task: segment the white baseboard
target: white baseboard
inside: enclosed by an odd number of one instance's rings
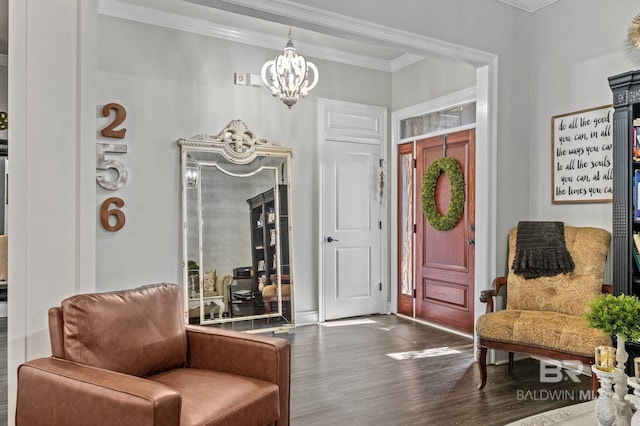
[[[314,325],[319,322],[319,311],[304,311],[302,312],[296,312],[295,321],[296,326]]]

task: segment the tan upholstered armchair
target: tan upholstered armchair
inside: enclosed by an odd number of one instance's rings
[[[285,339],[197,326],[185,326],[183,320],[184,307],[179,287],[169,284],[160,284],[126,291],[72,296],[48,312],[53,356],[29,361],[18,368],[16,425],[102,425],[106,426],[177,425],[289,425],[290,345]]]
[[[220,319],[225,313],[229,314],[229,302],[230,298],[229,293],[229,287],[233,282],[233,278],[231,274],[217,275],[216,269],[203,274],[203,295],[205,299],[205,317],[209,316],[212,320],[216,312],[211,313],[211,309],[218,307],[217,313]],[[194,293],[190,296],[189,311],[189,318],[200,317],[199,294],[199,286],[197,281],[198,275],[196,274],[190,277],[194,282]]]
[[[611,345],[611,337],[596,329],[588,327],[584,315],[588,311],[590,302],[604,292],[612,292],[611,285],[603,285],[605,263],[610,241],[610,233],[602,229],[585,227],[583,228],[564,226],[565,243],[575,265],[573,271],[563,274],[527,279],[513,271],[512,266],[516,250],[517,228],[513,228],[509,235],[509,261],[510,269],[508,277],[495,278],[493,288],[482,292],[481,301],[487,303],[487,313],[479,317],[476,326],[476,340],[479,351],[478,359],[481,376],[480,390],[486,385],[487,378],[486,357],[488,348],[509,351],[509,372],[512,372],[514,351],[559,360],[576,360],[588,365],[593,364],[595,347],[599,345]],[[499,295],[501,287],[506,287],[507,301],[505,310],[494,311],[493,298]],[[597,387],[597,379],[593,378],[592,387]]]

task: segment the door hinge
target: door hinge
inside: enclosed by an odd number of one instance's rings
[[[413,298],[416,298],[417,296],[416,289],[413,289]]]
[[[417,168],[417,159],[414,159],[413,162],[413,167],[414,169]]]
[[[379,221],[379,229],[382,229],[382,223],[383,222]]]
[[[413,233],[417,233],[417,225],[415,224],[413,224]]]
[[[379,291],[382,291],[382,284],[380,281],[379,286]]]

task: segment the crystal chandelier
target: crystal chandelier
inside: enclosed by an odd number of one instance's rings
[[[304,97],[316,86],[318,79],[318,71],[316,66],[311,62],[305,60],[302,56],[298,55],[292,41],[291,28],[289,28],[289,38],[283,53],[279,55],[273,60],[267,61],[263,66],[261,72],[262,79],[266,87],[270,89],[273,96],[278,96],[289,108],[296,103],[300,96]],[[313,81],[309,83],[309,69],[312,69]]]

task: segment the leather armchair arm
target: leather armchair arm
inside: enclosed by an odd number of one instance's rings
[[[16,413],[16,425],[49,425],[56,424],[70,426],[90,424],[102,426],[123,425],[129,426],[150,425],[176,426],[180,424],[181,398],[176,391],[164,385],[142,378],[79,364],[71,361],[51,357],[36,359],[21,365],[18,369],[18,383]]]
[[[507,285],[507,277],[496,277],[493,282],[491,289],[481,291],[480,301],[487,304],[486,313],[490,313],[494,311],[494,303],[493,298],[497,296],[501,287]]]
[[[289,424],[290,383],[290,344],[286,339],[264,336],[229,330],[187,325],[188,351],[188,367],[219,371],[259,379],[273,383],[279,387],[280,407],[280,418],[278,422],[278,426],[285,426]]]

